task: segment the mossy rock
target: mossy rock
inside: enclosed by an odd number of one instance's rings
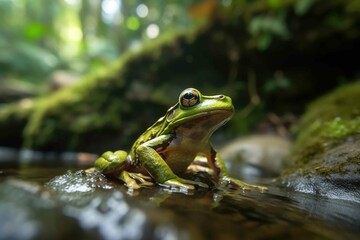
[[[342,87],[312,103],[294,130],[299,135],[294,146],[291,159],[292,165],[284,171],[279,179],[283,185],[293,188],[297,191],[305,192],[334,198],[343,199],[360,202],[360,193],[357,188],[360,184],[360,81]]]

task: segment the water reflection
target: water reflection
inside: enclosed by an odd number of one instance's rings
[[[342,239],[344,235],[353,238],[355,235],[349,229],[353,231],[358,231],[359,227],[359,217],[354,215],[354,210],[359,209],[357,204],[348,203],[343,205],[337,201],[316,198],[302,194],[290,194],[276,188],[271,188],[269,193],[249,192],[226,190],[207,191],[197,192],[191,195],[187,195],[160,190],[155,193],[151,190],[141,190],[135,197],[145,202],[148,198],[151,203],[160,208],[170,210],[185,221],[190,221],[200,228],[210,232],[214,237],[224,232],[240,234],[244,237],[257,238],[265,235],[268,238],[298,238],[315,237],[333,239]]]
[[[334,230],[341,230],[342,234],[348,230],[359,232],[360,226],[360,204],[346,201],[333,200],[301,193],[298,193],[275,187],[270,187],[268,192],[262,193],[255,191],[245,191],[239,190],[219,189],[211,191],[196,191],[189,195],[185,195],[180,193],[162,189],[143,189],[135,194],[133,192],[131,196],[142,201],[150,202],[154,205],[162,208],[174,210],[180,214],[191,217],[200,213],[208,212],[219,214],[234,221],[247,225],[259,226],[264,224],[271,228],[279,224],[283,227],[287,226],[292,233],[297,232],[297,228],[313,232],[320,232],[331,239],[340,239],[343,237]]]

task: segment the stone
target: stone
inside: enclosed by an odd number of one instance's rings
[[[292,144],[291,141],[281,137],[273,135],[250,135],[250,136],[238,138],[228,143],[223,147],[219,151],[227,166],[232,176],[249,179],[254,177],[265,176],[278,176],[283,168],[286,160],[290,153]]]

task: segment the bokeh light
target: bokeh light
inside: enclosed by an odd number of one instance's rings
[[[121,0],[103,0],[101,4],[102,12],[102,16],[105,22],[110,23],[114,20],[119,13],[121,9]]]
[[[137,15],[141,18],[144,18],[148,16],[149,12],[149,11],[148,7],[144,4],[139,4],[136,9],[136,11]]]
[[[65,0],[66,3],[70,5],[75,5],[79,4],[80,0]]]
[[[140,22],[138,18],[136,17],[129,17],[126,21],[126,27],[129,29],[134,31],[139,29],[140,25]]]
[[[147,27],[146,32],[147,36],[151,39],[153,39],[157,37],[158,37],[159,33],[160,33],[160,29],[158,25],[154,24],[151,24]]]
[[[76,26],[70,26],[68,27],[63,29],[62,33],[64,38],[69,41],[76,42],[81,41],[82,37],[82,33],[80,28]]]

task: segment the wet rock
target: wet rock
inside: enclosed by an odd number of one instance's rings
[[[239,178],[250,178],[262,176],[278,176],[283,167],[285,160],[289,156],[292,143],[290,141],[280,137],[272,135],[254,135],[251,136],[239,138],[232,141],[219,150],[222,157],[226,162],[227,167],[232,175]]]
[[[93,192],[100,190],[113,189],[117,187],[122,186],[117,182],[113,182],[106,179],[103,175],[96,171],[90,174],[86,173],[83,169],[75,172],[69,171],[65,174],[55,177],[44,185],[49,189],[56,192],[57,194],[61,195],[62,199],[66,199],[68,201],[74,201],[73,199],[78,197],[81,199]],[[66,198],[67,195],[70,198]]]
[[[297,191],[314,194],[336,199],[341,199],[360,202],[360,193],[359,189],[360,183],[360,136],[356,137],[350,137],[337,146],[316,157],[310,162],[298,169],[294,170],[282,177],[282,184]]]
[[[360,193],[359,189],[360,183],[360,111],[360,82],[357,82],[343,86],[313,102],[308,108],[306,112],[301,118],[299,123],[294,129],[298,135],[292,151],[291,157],[292,165],[283,172],[281,178],[278,179],[282,185],[293,188],[297,191],[338,199],[360,202]]]

